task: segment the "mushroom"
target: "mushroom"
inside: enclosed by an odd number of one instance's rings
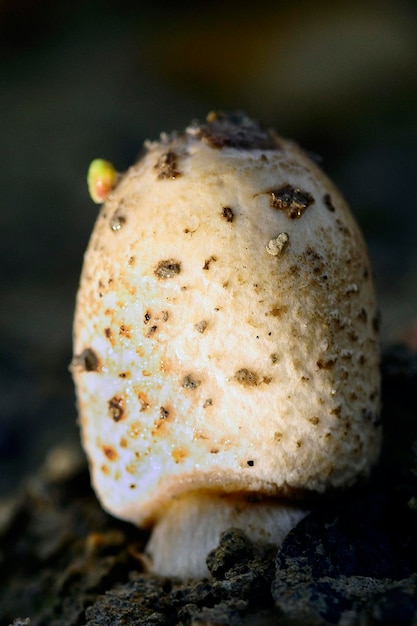
[[[75,312],[73,374],[76,387],[83,444],[89,460],[93,485],[104,508],[115,516],[152,530],[147,549],[154,573],[185,578],[207,576],[206,556],[229,526],[243,529],[252,540],[279,543],[307,512],[309,496],[352,485],[359,477],[366,477],[378,456],[381,442],[378,319],[368,254],[360,230],[343,198],[313,160],[294,143],[241,114],[210,114],[204,123],[193,123],[182,133],[163,134],[158,142],[146,142],[144,156],[109,188],[85,256]]]

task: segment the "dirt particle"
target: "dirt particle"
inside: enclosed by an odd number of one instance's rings
[[[156,325],[152,325],[149,329],[146,335],[147,338],[151,338],[156,332],[158,328],[158,326]]]
[[[249,460],[248,459],[247,464],[249,467],[253,467],[255,463],[254,464],[254,460]]]
[[[242,368],[237,370],[233,378],[240,384],[246,387],[251,387],[259,385],[259,378],[257,374],[253,372],[246,368]]]
[[[134,256],[130,256],[128,260],[128,264],[129,266],[133,266],[135,263],[135,258]]]
[[[80,355],[75,355],[71,363],[72,367],[79,367],[87,372],[96,372],[100,371],[100,363],[99,359],[94,351],[90,348],[84,349]]]
[[[213,405],[213,401],[210,397],[209,399],[206,399],[203,405],[203,408],[206,408]]]
[[[268,129],[264,129],[257,121],[251,119],[242,112],[211,112],[207,117],[207,123],[197,124],[189,129],[188,132],[196,136],[211,147],[219,149],[226,147],[231,147],[239,149],[254,150],[275,150],[280,149],[279,143],[274,132]]]
[[[324,203],[327,208],[330,212],[335,212],[335,208],[330,195],[329,193],[326,193],[323,198]]]
[[[211,263],[217,261],[217,258],[213,255],[206,259],[203,266],[203,270],[209,270],[210,266]]]
[[[272,190],[269,192],[271,195],[270,203],[272,208],[279,210],[284,211],[289,219],[297,219],[301,217],[309,206],[314,203],[314,198],[309,192],[301,190],[300,188],[288,184],[276,190]]]
[[[112,418],[114,422],[119,422],[125,418],[125,403],[123,397],[119,395],[114,395],[108,402],[108,408],[110,417]]]
[[[275,238],[270,240],[266,246],[267,253],[273,256],[278,256],[282,254],[288,246],[289,242],[289,236],[287,232],[282,232]]]
[[[110,220],[110,227],[112,231],[116,232],[120,231],[126,222],[126,220],[125,216],[121,213],[120,209],[117,209],[113,214]]]
[[[309,418],[309,422],[313,425],[315,426],[319,424],[320,420],[318,417],[314,416],[314,417]]]
[[[181,385],[183,388],[193,390],[200,386],[201,382],[202,381],[198,380],[191,375],[186,375],[182,380]]]
[[[172,180],[176,178],[181,175],[177,165],[178,156],[173,150],[169,150],[162,154],[154,166],[157,172],[157,176],[158,180]]]
[[[200,333],[204,333],[207,328],[208,324],[207,321],[203,320],[201,320],[201,321],[195,324],[194,327],[196,331]]]
[[[117,458],[117,453],[114,449],[113,447],[104,445],[102,448],[104,455],[111,461],[115,461]]]
[[[282,440],[283,436],[283,434],[281,432],[277,431],[275,432],[273,437],[275,442],[280,442]]]
[[[279,357],[277,353],[274,353],[270,354],[270,360],[273,365],[274,365],[279,362]]]
[[[164,407],[162,405],[159,410],[159,419],[164,420],[168,419],[169,415],[169,411]]]
[[[234,221],[234,214],[231,208],[229,207],[223,207],[222,211],[221,212],[221,216],[226,222],[231,223]]]
[[[131,338],[131,327],[124,324],[121,324],[119,328],[119,335],[127,338]]]
[[[173,259],[169,259],[167,260],[161,260],[157,265],[154,271],[154,273],[158,278],[163,279],[168,279],[173,277],[179,274],[181,270],[181,263]]]

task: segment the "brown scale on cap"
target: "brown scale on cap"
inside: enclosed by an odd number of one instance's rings
[[[244,529],[253,540],[280,543],[291,528],[306,514],[303,496],[348,486],[368,475],[380,451],[378,315],[369,260],[362,235],[342,196],[321,170],[298,146],[240,113],[211,113],[205,122],[192,124],[183,132],[162,135],[160,141],[148,142],[140,161],[114,180],[86,252],[75,314],[73,374],[77,390],[83,445],[91,461],[92,483],[105,508],[116,516],[153,530],[147,551],[156,572],[184,577],[209,575],[204,561],[223,530],[232,526]]]

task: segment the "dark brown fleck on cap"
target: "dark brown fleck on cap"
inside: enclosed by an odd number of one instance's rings
[[[289,184],[288,184],[276,190],[270,190],[271,198],[270,203],[273,208],[284,211],[290,219],[297,219],[301,217],[305,211],[314,201],[313,196],[308,192],[300,189]]]
[[[182,380],[182,387],[186,389],[196,389],[201,383],[202,382],[194,378],[190,375],[186,375]]]
[[[167,260],[163,260],[158,263],[156,268],[153,273],[159,278],[164,279],[171,278],[180,273],[181,269],[181,264],[177,261],[173,259],[169,259]]]
[[[234,221],[234,214],[231,208],[229,207],[224,207],[222,210],[221,214],[223,219],[228,222],[230,223]]]
[[[156,163],[155,168],[157,171],[157,177],[159,180],[168,179],[172,180],[180,176],[180,173],[177,166],[178,155],[172,150],[168,150],[167,152],[163,153]]]
[[[326,193],[323,198],[325,205],[329,210],[329,211],[334,212],[335,210],[335,208],[330,195],[329,193]]]
[[[275,150],[280,149],[280,145],[273,131],[268,129],[264,129],[258,122],[251,119],[242,112],[212,112],[207,117],[207,122],[200,124],[196,124],[195,131],[196,136],[214,148],[220,149],[224,147],[230,147],[239,149],[254,150],[258,149],[265,150]]]
[[[100,370],[100,363],[98,358],[95,352],[91,348],[87,348],[79,355],[74,356],[72,363],[72,367],[81,367],[84,371],[89,372],[96,372]]]
[[[121,421],[124,417],[125,408],[124,405],[124,399],[120,396],[113,396],[108,402],[109,413],[111,418],[116,422]]]
[[[259,382],[259,378],[258,378],[257,374],[245,368],[241,368],[236,372],[234,377],[236,381],[244,386],[257,386]]]
[[[110,226],[112,231],[116,232],[120,230],[123,226],[125,224],[126,220],[125,216],[121,213],[119,209],[117,209],[112,216],[110,220]]]

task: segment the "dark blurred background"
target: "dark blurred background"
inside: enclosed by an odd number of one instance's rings
[[[39,466],[52,445],[78,440],[73,388],[68,368],[71,357],[71,328],[75,294],[84,251],[98,211],[88,196],[85,179],[89,162],[96,157],[108,158],[122,172],[136,157],[145,139],[158,137],[159,132],[185,127],[192,118],[203,118],[211,109],[242,109],[321,156],[323,167],[341,188],[363,228],[373,262],[383,319],[382,338],[385,345],[402,339],[417,348],[417,11],[414,0],[359,2],[336,0],[237,3],[227,0],[196,3],[73,0],[69,3],[44,0],[0,0],[0,282],[0,494],[13,492],[23,476]]]

